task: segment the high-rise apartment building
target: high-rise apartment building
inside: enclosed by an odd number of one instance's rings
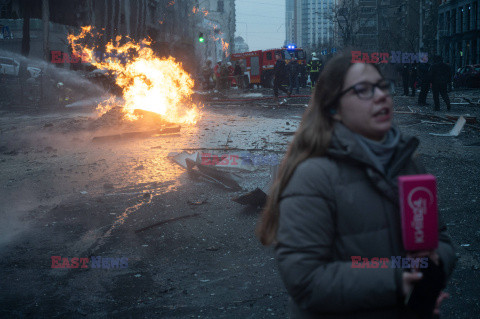
[[[298,46],[305,47],[314,47],[322,44],[326,44],[333,41],[334,24],[333,17],[334,8],[336,0],[286,0],[286,43],[294,43]]]

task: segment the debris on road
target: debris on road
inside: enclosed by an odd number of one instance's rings
[[[473,124],[477,123],[476,117],[467,115],[463,116],[465,119],[467,124]],[[446,115],[445,117],[450,120],[457,121],[459,118],[459,116]]]
[[[212,167],[202,165],[188,158],[185,159],[187,166],[187,170],[197,176],[201,176],[208,180],[220,185],[228,189],[233,190],[240,190],[241,188],[237,181],[234,180],[234,179],[229,173],[220,171]]]
[[[464,117],[462,116],[461,115],[450,132],[445,134],[437,133],[428,133],[435,136],[452,137],[456,137],[459,135],[466,123],[466,121]]]
[[[136,132],[130,132],[112,135],[102,136],[97,136],[92,139],[92,142],[101,142],[108,141],[125,139],[134,138],[146,138],[151,137],[157,135],[162,135],[176,133],[180,132],[181,126],[175,127],[169,127],[161,129],[155,130]]]
[[[267,194],[259,188],[257,187],[256,189],[250,192],[234,198],[231,200],[242,205],[248,206],[262,207],[266,204]]]
[[[185,152],[179,153],[174,152],[167,154],[170,159],[184,168],[187,169],[187,165],[185,161],[187,158],[198,164],[203,165],[215,167],[215,168],[224,170],[227,169],[237,169],[252,172],[256,170],[254,166],[248,156],[242,156],[242,154],[231,154],[223,153],[220,155],[204,152],[205,153],[196,152],[191,154],[184,151]],[[229,151],[232,150],[239,150],[235,148],[236,149],[218,149],[221,150]]]
[[[158,222],[149,226],[147,226],[137,230],[135,230],[135,233],[139,233],[162,225],[168,223],[175,221],[176,221],[189,218],[196,217],[200,215],[199,213],[195,213],[197,214],[186,215],[178,217],[172,218]]]
[[[207,203],[207,199],[202,199],[204,200],[200,200],[192,201],[188,200],[187,203],[189,205],[196,205],[194,206],[202,205],[206,203]]]
[[[187,169],[187,166],[186,159],[189,159],[197,163],[200,163],[200,160],[199,153],[195,153],[191,154],[184,152],[180,153],[172,152],[173,153],[169,153],[167,157],[185,169]]]
[[[295,134],[295,131],[289,132],[291,131],[275,131],[276,134],[279,134],[285,136],[291,136]]]
[[[424,124],[442,125],[451,125],[451,122],[437,122],[431,121],[421,120],[421,123]]]

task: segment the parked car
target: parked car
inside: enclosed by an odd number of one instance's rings
[[[475,65],[469,65],[462,67],[458,69],[454,76],[454,87],[457,88],[465,87],[480,88],[480,64]]]
[[[20,64],[16,59],[7,57],[0,57],[0,74],[8,76],[18,77],[20,68]],[[27,70],[30,76],[30,77],[35,79],[39,77],[41,73],[41,69],[40,68],[32,67],[27,67]]]

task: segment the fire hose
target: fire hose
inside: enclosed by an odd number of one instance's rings
[[[208,102],[248,102],[252,101],[269,100],[274,99],[274,97],[258,97],[260,98],[241,99],[224,99],[212,100],[208,100]],[[290,98],[301,98],[305,97],[309,98],[312,96],[308,95],[297,95],[293,96],[290,96]],[[279,98],[286,98],[289,96],[279,96]]]

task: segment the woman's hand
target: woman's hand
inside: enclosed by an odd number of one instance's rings
[[[420,281],[423,276],[424,275],[420,272],[416,271],[412,272],[403,272],[402,283],[403,281],[403,293],[405,297],[409,295],[412,291],[415,283],[419,281]]]

